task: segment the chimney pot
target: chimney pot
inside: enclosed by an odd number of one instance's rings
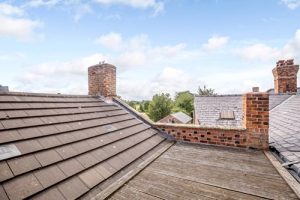
[[[8,86],[4,86],[0,85],[0,92],[9,92],[9,90]]]
[[[252,92],[259,92],[259,87],[252,87]]]

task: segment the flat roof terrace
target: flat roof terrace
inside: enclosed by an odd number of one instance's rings
[[[244,150],[202,145],[186,145],[177,143],[170,148],[153,162],[132,179],[125,184],[107,199],[113,200],[138,199],[152,200],[163,199],[260,199],[298,199],[296,195],[285,181],[280,175],[262,151]]]

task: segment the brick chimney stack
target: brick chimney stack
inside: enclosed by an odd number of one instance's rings
[[[274,89],[276,94],[281,93],[296,93],[297,91],[297,73],[299,69],[299,65],[294,65],[294,61],[295,60],[292,59],[288,60],[279,60],[276,64],[276,66],[272,71],[274,78]]]
[[[103,62],[88,68],[88,81],[89,95],[100,96],[102,96],[106,98],[112,98],[116,96],[116,67],[110,64],[105,63]]]

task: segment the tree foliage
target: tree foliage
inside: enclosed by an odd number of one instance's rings
[[[192,113],[194,109],[194,94],[193,94],[189,91],[182,91],[176,93],[173,101],[168,93],[157,94],[153,96],[151,101],[147,100],[137,101],[126,101],[126,103],[138,111],[146,114],[155,122],[163,118],[172,113],[181,111],[191,116],[192,118]],[[216,95],[216,94],[212,88],[208,88],[204,84],[203,88],[199,86],[198,90],[198,94],[201,95]]]
[[[198,88],[198,94],[201,95],[209,96],[216,95],[215,90],[211,88],[207,88],[205,84],[202,89],[200,85]]]
[[[166,94],[162,93],[163,94],[157,94],[153,96],[152,100],[149,105],[148,112],[150,118],[155,122],[170,114],[173,106],[173,103],[171,98],[169,94],[167,92]]]
[[[183,112],[191,116],[194,109],[193,103],[194,101],[194,95],[189,91],[183,91],[181,92],[177,92],[175,96],[175,100],[174,107],[172,110],[174,112],[182,111]]]

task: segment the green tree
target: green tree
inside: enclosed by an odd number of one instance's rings
[[[174,112],[182,111],[183,112],[191,116],[194,109],[193,103],[194,101],[194,95],[189,91],[184,91],[180,92],[177,92],[175,96],[175,107],[171,110]]]
[[[173,104],[172,99],[171,99],[169,94],[167,92],[166,94],[162,93],[163,94],[157,94],[153,96],[152,100],[149,105],[148,112],[150,118],[155,122],[170,114]]]
[[[207,88],[205,84],[202,89],[199,85],[198,90],[198,94],[201,95],[209,96],[216,95],[215,91],[214,93],[215,90],[211,88]]]

